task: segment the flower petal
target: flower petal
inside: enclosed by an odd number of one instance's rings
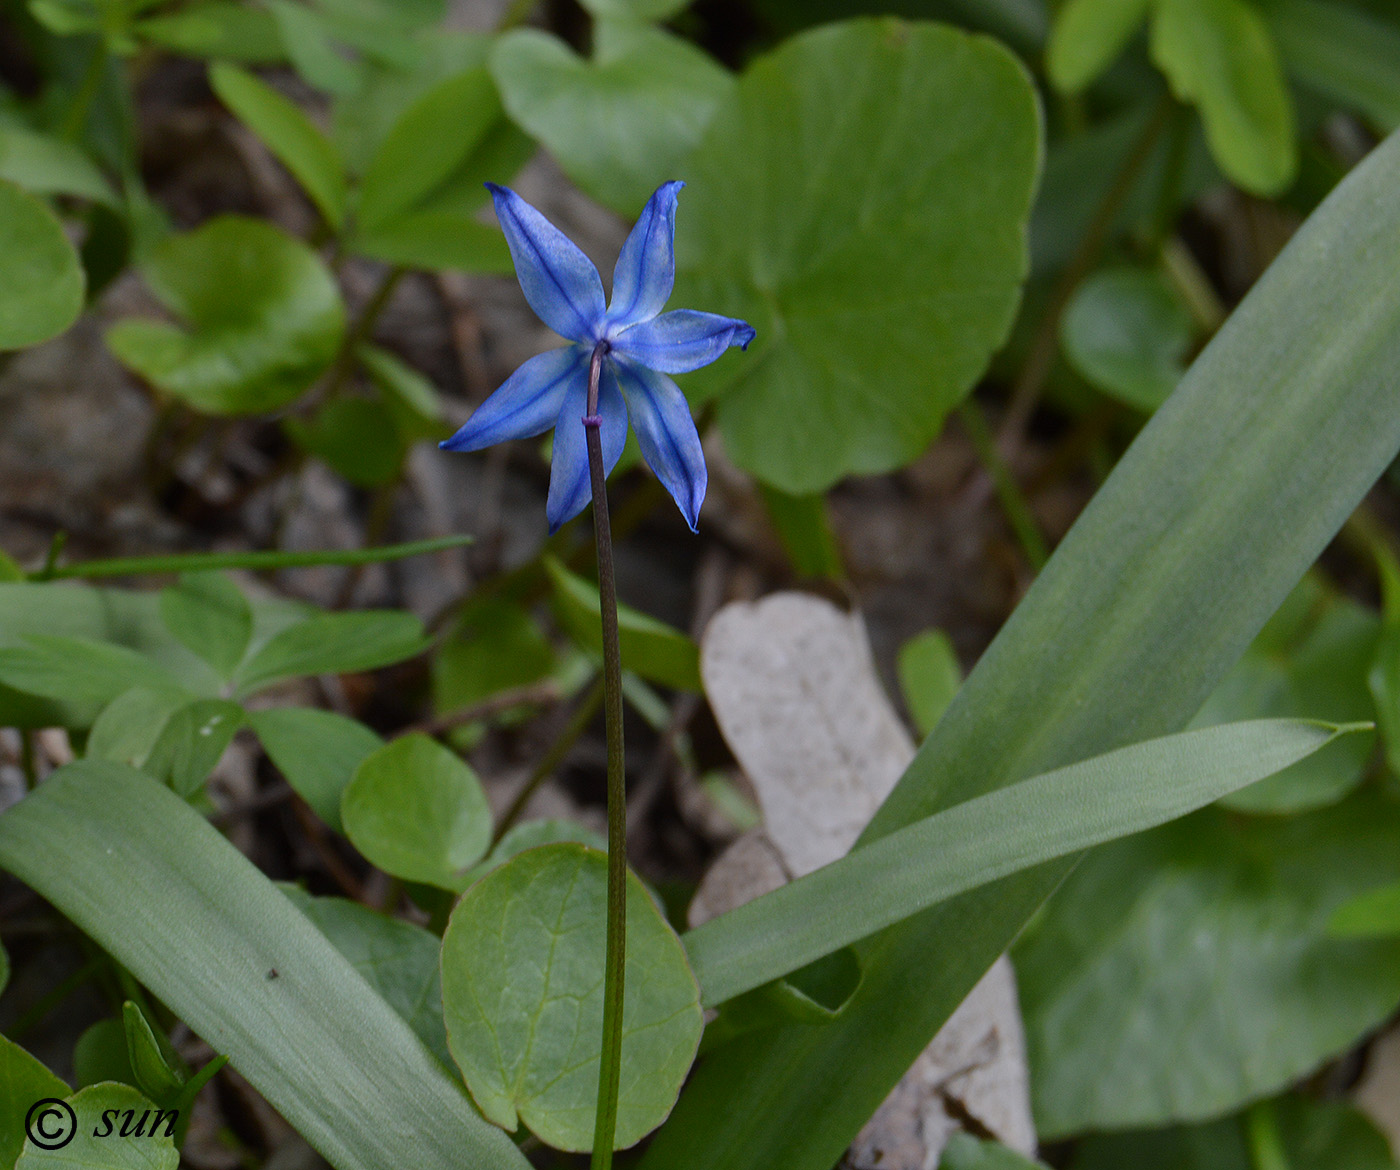
[[[617,335],[611,343],[613,350],[634,364],[669,373],[683,373],[711,364],[732,344],[745,349],[757,334],[745,321],[693,310],[676,310],[629,328]]]
[[[673,289],[675,269],[674,254],[674,221],[678,191],[686,184],[678,180],[662,184],[651,197],[623,246],[614,271],[612,299],[607,316],[608,323],[618,329],[654,318],[663,308]]]
[[[479,450],[505,440],[531,437],[542,433],[554,425],[569,388],[575,384],[586,389],[590,351],[578,346],[568,346],[541,354],[528,360],[479,406],[468,421],[455,435],[439,444],[442,449],[457,451]]]
[[[630,418],[645,460],[674,499],[692,531],[697,531],[698,516],[707,488],[707,471],[699,436],[687,402],[676,383],[665,374],[612,359],[607,364],[615,366]]]
[[[564,337],[579,342],[593,342],[606,312],[602,283],[595,266],[580,249],[538,211],[510,189],[487,182],[526,300],[544,323]]]
[[[551,534],[567,521],[580,513],[591,500],[591,490],[585,428],[582,422],[587,407],[587,378],[585,365],[585,376],[576,382],[570,382],[557,418],[554,437],[550,484],[546,510]],[[626,441],[628,418],[627,407],[609,362],[604,362],[601,370],[598,412],[602,418],[601,441],[605,474],[610,474],[620,457]]]

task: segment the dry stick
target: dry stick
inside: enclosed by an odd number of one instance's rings
[[[1002,457],[1008,463],[1013,462],[1020,446],[1022,436],[1052,367],[1058,348],[1059,322],[1075,291],[1096,262],[1117,217],[1151,154],[1172,113],[1173,101],[1169,94],[1164,94],[1147,125],[1096,211],[1073,257],[1057,283],[1014,388],[998,439]]]
[[[626,897],[626,804],[623,743],[623,709],[620,650],[614,570],[600,430],[602,422],[598,409],[601,364],[609,346],[600,341],[593,350],[590,366],[586,415],[582,421],[586,437],[595,528],[603,649],[604,710],[607,751],[608,874],[607,881],[607,922],[602,1049],[591,1170],[611,1170],[620,1077],[625,954]]]

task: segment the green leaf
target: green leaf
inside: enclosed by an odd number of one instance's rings
[[[350,483],[362,487],[378,487],[394,481],[400,473],[407,448],[393,417],[381,402],[363,398],[340,398],[323,404],[308,422],[291,416],[283,421],[283,428],[300,447],[319,458]]]
[[[0,179],[0,351],[24,348],[44,341],[66,330],[81,312],[84,295],[84,276],[76,251],[68,240],[59,221],[43,203],[10,182]]]
[[[277,23],[271,14],[260,9],[249,8],[235,0],[198,0],[175,11],[141,19],[134,24],[133,30],[142,39],[173,52],[189,56],[237,61],[246,64],[280,64],[286,57]]]
[[[132,1071],[137,1079],[136,1086],[153,1101],[167,1106],[179,1096],[185,1080],[169,1063],[166,1056],[169,1042],[162,1044],[138,1005],[127,1000],[122,1007],[122,1022]]]
[[[940,630],[928,630],[908,640],[899,650],[897,668],[902,694],[915,726],[921,737],[929,734],[952,701],[962,683],[962,672],[956,653],[948,636]]]
[[[1400,126],[1400,31],[1391,23],[1371,17],[1347,5],[1309,0],[1276,0],[1264,10],[1284,65],[1294,77],[1321,93],[1363,114],[1383,132]]]
[[[1400,941],[1339,943],[1325,932],[1334,910],[1357,892],[1400,877],[1400,810],[1378,799],[1358,797],[1339,806],[1296,818],[1235,821],[1218,809],[1094,853],[1063,885],[1014,955],[1032,1068],[1031,1084],[1038,1130],[1045,1138],[1091,1129],[1157,1125],[1217,1116],[1285,1086],[1346,1049],[1400,1004]]]
[[[1147,424],[1040,574],[863,836],[867,843],[917,819],[1038,772],[1180,728],[1191,717],[1400,450],[1400,414],[1395,411],[1394,372],[1400,365],[1400,296],[1392,261],[1400,247],[1400,137],[1375,149],[1335,188],[1218,332],[1166,405]],[[1069,860],[1037,868],[924,913],[858,946],[863,982],[840,1018],[823,1028],[780,1027],[753,1034],[708,1056],[691,1077],[672,1117],[641,1159],[644,1170],[825,1170],[833,1164],[962,999],[1071,869]]]
[[[27,1139],[14,1170],[122,1170],[177,1170],[180,1158],[172,1140],[177,1117],[172,1111],[161,1111],[135,1088],[122,1084],[104,1083],[84,1088],[66,1100],[75,1118],[73,1140],[55,1149],[46,1149]],[[127,1136],[121,1133],[128,1122],[132,1127]],[[66,1122],[66,1118],[52,1122],[56,1126]]]
[[[1312,578],[1305,578],[1190,723],[1197,728],[1244,719],[1271,717],[1312,718],[1343,722],[1375,718],[1365,679],[1377,644],[1377,619],[1368,609],[1324,591]],[[1304,761],[1222,801],[1227,807],[1251,813],[1292,813],[1338,801],[1362,780],[1375,746],[1374,733],[1346,737]]]
[[[251,694],[283,679],[314,674],[339,674],[371,670],[421,654],[428,644],[420,619],[410,613],[389,610],[317,614],[285,628],[252,654],[235,679],[241,696]]]
[[[1047,50],[1046,65],[1050,81],[1061,93],[1077,93],[1095,81],[1120,55],[1133,35],[1144,23],[1153,0],[1068,0],[1056,13]]]
[[[267,6],[275,21],[283,47],[295,68],[310,85],[337,96],[353,94],[362,84],[363,71],[359,64],[346,58],[333,41],[327,23],[318,12],[303,4],[285,0],[267,0]]]
[[[180,688],[172,676],[146,656],[123,646],[91,639],[54,635],[30,634],[22,645],[0,648],[0,682],[17,690],[45,698],[60,699],[79,706],[104,705],[135,686],[167,691]]]
[[[1177,97],[1199,107],[1213,156],[1225,174],[1243,189],[1262,196],[1276,196],[1290,186],[1297,171],[1298,155],[1293,110],[1273,41],[1263,16],[1249,0],[1157,0],[1151,38],[1151,57],[1167,76]]]
[[[1171,820],[1306,757],[1332,741],[1338,733],[1327,724],[1269,720],[1186,732],[1133,745],[984,794],[904,827],[828,865],[688,931],[683,940],[708,1007],[756,987],[952,897],[1011,874]]]
[[[218,699],[195,700],[177,710],[168,719],[142,765],[142,770],[154,778],[169,784],[180,796],[189,797],[201,788],[244,722],[244,711],[238,704]]]
[[[108,345],[128,367],[160,389],[209,414],[258,414],[284,406],[301,394],[335,357],[345,326],[345,311],[337,286],[322,261],[309,247],[262,220],[221,215],[190,233],[171,237],[153,249],[142,270],[156,297],[189,328],[129,317],[107,331]]]
[[[435,271],[452,270],[507,275],[514,272],[508,248],[499,229],[481,223],[467,213],[451,210],[425,210],[400,215],[386,224],[357,231],[351,245],[357,254],[389,264]]]
[[[38,194],[59,194],[76,196],[111,207],[119,206],[120,198],[102,172],[82,149],[63,139],[31,130],[17,124],[0,124],[0,177]]]
[[[829,516],[825,497],[819,493],[795,496],[766,485],[760,485],[769,517],[796,572],[807,577],[821,577],[838,582],[845,579],[845,571]]]
[[[1338,907],[1328,922],[1328,932],[1338,938],[1367,938],[1400,937],[1400,883],[1366,891]]]
[[[92,1025],[83,1032],[75,1045],[73,1058],[75,1082],[80,1089],[106,1081],[112,1081],[135,1086],[135,1074],[132,1068],[123,1020],[116,1018],[106,1018]]]
[[[480,66],[438,83],[403,112],[370,161],[361,183],[359,209],[360,229],[371,233],[411,210],[457,170],[501,118],[501,103],[491,76]],[[443,133],[443,126],[452,126],[452,133]]]
[[[477,1104],[487,1118],[512,1131],[522,1122],[539,1138],[555,1148],[580,1151],[592,1148],[602,1033],[604,944],[607,888],[607,855],[578,844],[556,844],[526,851],[475,884],[458,903],[444,935],[442,957],[444,1007],[451,1051]],[[696,1051],[702,1028],[698,991],[679,942],[638,879],[629,872],[627,890],[627,940],[616,1149],[631,1146],[666,1119]]]
[[[0,864],[55,905],[230,1062],[306,1140],[340,1170],[525,1170],[527,1164],[506,1136],[480,1120],[460,1088],[400,1018],[291,902],[207,822],[165,787],[118,765],[80,762],[56,771],[40,788],[0,817]]]
[[[618,618],[622,661],[627,669],[651,681],[681,690],[700,692],[702,688],[699,672],[699,651],[693,640],[667,624],[624,605],[618,605]],[[545,566],[553,586],[560,621],[580,645],[600,655],[602,651],[602,638],[599,595],[596,586],[571,572],[555,559],[546,557]]]
[[[342,797],[341,814],[346,834],[366,858],[383,871],[397,877],[456,891],[466,887],[465,871],[485,854],[491,842],[492,818],[485,794],[474,772],[456,754],[425,735],[413,733],[398,738],[367,757],[359,766]]]
[[[1233,1117],[1198,1126],[1105,1135],[1092,1135],[1077,1144],[1071,1170],[1228,1170],[1259,1170],[1262,1165],[1250,1149],[1246,1119]],[[1362,1113],[1341,1101],[1314,1101],[1296,1095],[1262,1105],[1276,1114],[1276,1126],[1288,1170],[1395,1170],[1384,1138]]]
[[[557,654],[529,612],[518,603],[488,598],[469,603],[463,608],[448,638],[442,643],[432,661],[433,706],[440,714],[460,710],[499,692],[532,684],[546,677],[555,667]]]
[[[580,843],[602,852],[607,852],[607,841],[605,836],[575,822],[558,819],[542,819],[519,824],[507,831],[486,857],[464,875],[464,889],[522,852],[545,845],[566,842]]]
[[[138,685],[120,694],[103,708],[91,725],[84,754],[87,758],[107,760],[138,768],[144,764],[171,715],[189,702],[189,695],[173,688],[155,689]]]
[[[269,757],[297,793],[326,824],[337,831],[343,831],[340,811],[343,792],[358,766],[384,743],[379,736],[361,723],[333,712],[304,708],[273,708],[248,713],[248,719]]]
[[[1066,357],[1076,370],[1098,389],[1129,406],[1148,413],[1158,408],[1175,388],[1186,370],[1186,360],[1195,338],[1195,326],[1189,311],[1157,271],[1132,268],[1113,268],[1096,273],[1081,284],[1068,305],[1059,330]]]
[[[390,1007],[404,1019],[432,1053],[449,1069],[453,1067],[443,1017],[439,963],[440,939],[424,928],[380,914],[347,899],[311,896],[294,887],[286,889],[287,896],[336,947]]]
[[[594,60],[580,58],[562,40],[540,30],[520,29],[501,37],[491,55],[491,68],[510,116],[541,142],[575,183],[588,194],[624,215],[636,216],[658,185],[685,172],[684,160],[698,142],[719,102],[734,88],[734,79],[706,53],[667,32],[644,25],[603,23],[597,30]]]
[[[0,1034],[0,1170],[10,1170],[19,1154],[24,1140],[24,1123],[26,1115],[34,1103],[45,1098],[65,1099],[70,1093],[69,1087],[52,1073],[38,1060],[14,1042]]]
[[[445,424],[446,414],[442,399],[433,382],[389,351],[365,342],[356,348],[356,356],[377,387],[383,394],[402,434],[418,437],[444,437],[448,430]]]
[[[1377,721],[1388,765],[1393,774],[1400,775],[1400,563],[1384,548],[1377,551],[1378,568],[1381,577],[1383,614],[1381,631],[1376,646],[1375,656],[1367,677],[1368,686],[1375,704]]]
[[[982,1141],[964,1132],[958,1131],[953,1133],[944,1149],[939,1165],[939,1170],[1036,1170],[1044,1165],[993,1141]]]
[[[2,943],[0,943],[0,994],[3,994],[5,988],[8,984],[11,971],[9,956]],[[0,1155],[0,1165],[3,1165],[3,1157]]]
[[[242,660],[252,634],[252,611],[241,590],[223,573],[207,571],[182,574],[178,585],[162,589],[160,596],[160,611],[162,619],[174,637],[190,650],[205,660],[224,679],[228,679]]]
[[[827,26],[790,39],[751,65],[712,118],[701,144],[686,166],[688,187],[677,218],[677,292],[671,303],[745,318],[758,332],[746,355],[732,354],[686,383],[692,399],[721,392],[717,415],[727,451],[741,467],[793,495],[823,490],[847,474],[885,472],[916,458],[939,432],[946,414],[971,390],[1010,328],[1027,264],[1026,223],[1040,160],[1040,122],[1035,93],[1020,63],[993,41],[934,24],[863,19]]]
[[[210,68],[209,81],[216,95],[243,122],[248,125],[297,179],[333,230],[339,231],[343,224],[348,195],[345,174],[345,165],[333,143],[324,136],[299,106],[246,71],[225,63],[217,63]]]
[[[638,21],[659,21],[667,19],[688,7],[692,0],[580,0],[583,7],[599,21],[610,19]]]

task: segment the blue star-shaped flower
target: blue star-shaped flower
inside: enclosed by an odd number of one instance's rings
[[[540,213],[510,189],[487,183],[526,299],[544,323],[574,344],[529,359],[477,409],[466,425],[439,446],[448,450],[474,451],[505,440],[532,437],[556,427],[546,512],[551,532],[583,510],[591,496],[584,425],[590,366],[595,351],[602,355],[598,406],[605,473],[611,473],[625,445],[629,416],[644,458],[675,500],[693,532],[708,482],[703,452],[687,402],[669,374],[694,370],[715,361],[731,344],[746,348],[756,332],[744,321],[692,310],[661,311],[674,286],[674,215],[681,182],[668,182],[657,189],[625,242],[615,268],[611,306],[606,306],[599,271],[581,250]]]

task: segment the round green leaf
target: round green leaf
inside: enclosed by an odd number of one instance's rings
[[[689,6],[691,0],[580,0],[583,7],[597,19],[614,18],[621,20],[648,21],[660,21],[672,16]]]
[[[747,355],[732,354],[687,382],[690,392],[723,393],[717,415],[730,455],[760,478],[795,495],[827,488],[845,474],[887,471],[916,457],[937,434],[948,411],[967,394],[1010,329],[1027,263],[1026,222],[1040,160],[1040,122],[1036,96],[1023,66],[996,42],[940,25],[883,19],[832,24],[793,38],[752,65],[716,113],[682,176],[690,183],[677,217],[678,288],[671,305],[744,317],[758,330]]]
[[[0,1167],[11,1167],[19,1154],[24,1140],[24,1120],[29,1109],[36,1101],[50,1097],[63,1099],[69,1095],[70,1088],[37,1059],[16,1043],[0,1034]]]
[[[1069,0],[1057,10],[1046,54],[1047,74],[1053,85],[1062,92],[1073,93],[1082,90],[1099,76],[1120,54],[1131,37],[1146,19],[1152,0]]]
[[[471,882],[478,880],[521,853],[544,845],[565,842],[582,843],[602,852],[607,850],[606,836],[575,822],[559,819],[541,819],[518,824],[505,833],[488,855],[468,872],[467,879]]]
[[[54,214],[39,200],[8,181],[0,180],[0,350],[18,349],[44,341],[66,330],[81,311],[84,293],[84,277],[78,256]]]
[[[961,686],[962,671],[950,638],[942,630],[932,629],[920,633],[903,644],[898,653],[897,670],[902,694],[919,735],[927,735],[937,723]]]
[[[484,792],[474,773],[457,755],[423,734],[403,735],[367,757],[357,769],[342,798],[341,814],[346,834],[368,860],[391,875],[448,889],[464,888],[464,871],[484,855],[490,843],[492,820]]]
[[[512,1131],[521,1122],[545,1142],[560,1149],[580,1151],[591,1148],[599,1074],[603,1005],[607,870],[607,855],[579,844],[555,844],[523,852],[476,883],[457,904],[442,943],[443,995],[450,1047],[474,1100],[488,1119]],[[666,1120],[694,1057],[702,1028],[699,991],[680,943],[637,878],[629,872],[621,1079],[616,1136],[617,1149],[631,1146]]]
[[[212,414],[252,414],[284,406],[304,391],[335,357],[345,328],[345,312],[336,283],[318,256],[309,247],[262,220],[223,215],[187,234],[173,236],[156,248],[142,271],[155,294],[187,327],[131,318],[115,325],[107,335],[109,346],[128,367],[160,389]]]
[[[558,38],[538,30],[524,29],[503,36],[490,58],[492,71],[511,117],[545,145],[569,176],[586,192],[624,215],[637,215],[657,185],[682,173],[684,157],[694,148],[719,101],[733,88],[733,78],[702,50],[663,31],[643,25],[600,25],[594,60],[583,60]]]
[[[1400,879],[1400,809],[1380,796],[1358,794],[1340,805],[1290,818],[1241,819],[1216,808],[1096,850],[1071,874],[1014,952],[1028,1042],[1034,1110],[1042,1138],[1095,1129],[1153,1126],[1216,1116],[1278,1090],[1340,1053],[1389,1016],[1400,1002],[1400,939],[1340,940],[1329,936],[1328,923],[1337,907],[1363,891]]]
[[[1195,331],[1190,313],[1157,272],[1130,268],[1117,268],[1096,273],[1082,283],[1068,306],[1061,324],[1061,338],[1068,359],[1078,372],[1100,390],[1127,405],[1150,413],[1164,402],[1184,374]]]
[[[133,1087],[106,1081],[84,1089],[66,1099],[77,1125],[73,1139],[58,1149],[44,1150],[27,1138],[14,1170],[122,1170],[178,1170],[179,1156],[172,1139],[178,1120],[174,1110],[162,1111]]]

